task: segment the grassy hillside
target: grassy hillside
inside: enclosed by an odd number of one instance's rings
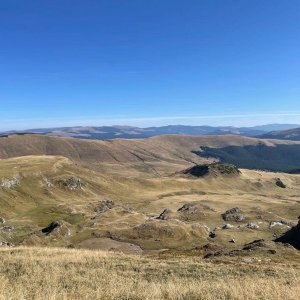
[[[230,250],[241,247],[257,238],[272,240],[276,236],[288,230],[287,226],[268,227],[271,221],[284,220],[295,223],[299,214],[297,198],[300,194],[300,175],[278,174],[245,170],[233,177],[225,174],[206,176],[202,178],[195,178],[179,172],[170,176],[152,175],[129,171],[130,176],[126,177],[126,170],[122,170],[121,174],[104,174],[79,165],[64,157],[48,156],[26,156],[24,157],[0,160],[0,186],[1,217],[6,220],[5,225],[12,226],[13,230],[0,230],[0,240],[23,245],[41,245],[104,249],[116,247],[127,252],[145,251],[156,251],[160,249],[188,250],[213,242],[220,247]],[[223,230],[222,226],[227,222],[222,219],[222,213],[234,207],[240,207],[245,218],[242,222],[228,221],[234,226],[230,230]],[[52,234],[43,234],[41,230],[54,221],[62,221],[62,226]],[[80,179],[80,185],[77,189],[67,185],[73,177]],[[259,230],[254,230],[246,227],[249,222],[259,223]],[[279,176],[287,187],[283,189],[276,185],[276,180]],[[167,208],[168,212],[163,221],[156,218]],[[216,232],[216,237],[212,239],[208,236],[211,231]],[[189,205],[189,210],[179,210],[185,205]],[[235,244],[229,243],[231,239],[235,239]],[[8,186],[8,182],[15,185]]]
[[[18,248],[16,249],[1,249],[0,278],[0,299],[95,299],[171,299],[204,299],[208,300],[227,299],[244,300],[248,299],[291,300],[297,299],[300,292],[300,273],[299,264],[295,264],[288,267],[280,261],[271,261],[268,257],[258,256],[252,260],[245,259],[240,261],[230,258],[225,261],[217,263],[204,261],[197,257],[177,256],[154,257],[148,256],[129,256],[112,253],[82,250],[35,248]]]
[[[296,174],[276,173],[242,169],[220,164],[207,165],[195,167],[202,172],[191,172],[195,163],[212,162],[211,158],[201,157],[191,152],[201,146],[224,148],[229,145],[253,147],[260,140],[234,136],[210,137],[163,136],[144,140],[87,141],[34,136],[12,136],[0,139],[0,245],[0,299],[152,299],[294,299],[299,292],[299,251],[288,245],[273,242],[297,223],[299,214],[300,176]],[[297,147],[297,143],[288,142],[266,141],[267,145],[273,148],[286,146]]]
[[[218,148],[222,148],[230,146],[254,146],[261,142],[268,146],[281,145],[288,147],[295,145],[300,145],[299,142],[282,141],[272,140],[262,140],[233,135],[219,136],[160,136],[147,139],[127,140],[121,139],[105,141],[84,140],[67,138],[58,138],[36,135],[15,135],[17,136],[0,137],[0,158],[7,158],[18,157],[28,155],[51,155],[67,157],[73,161],[84,165],[95,170],[107,173],[121,174],[125,170],[127,177],[130,171],[135,172],[139,171],[143,173],[142,177],[148,174],[156,174],[160,175],[171,174],[195,163],[205,163],[212,160],[197,155],[193,153],[203,147]]]

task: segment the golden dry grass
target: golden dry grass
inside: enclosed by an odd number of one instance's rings
[[[1,259],[0,264],[0,299],[209,299],[235,299],[239,300],[260,299],[299,299],[300,289],[300,274],[299,265],[292,266],[277,264],[270,265],[259,261],[250,263],[242,262],[213,263],[205,261],[197,257],[155,258],[147,256],[129,256],[107,252],[68,249],[32,248],[7,248],[0,250]]]

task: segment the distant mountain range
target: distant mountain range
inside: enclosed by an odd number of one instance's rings
[[[261,135],[261,138],[276,139],[292,140],[296,141],[300,141],[300,127],[292,129],[276,131],[272,131],[266,134]]]
[[[69,127],[51,128],[33,129],[21,131],[14,131],[2,132],[1,135],[24,134],[32,133],[58,137],[68,137],[84,139],[99,139],[103,140],[121,138],[131,139],[152,137],[154,136],[171,134],[188,135],[219,135],[232,134],[252,137],[256,136],[267,137],[274,131],[279,131],[284,132],[288,130],[300,127],[300,125],[294,124],[269,124],[267,125],[248,127],[237,127],[225,126],[221,127],[205,126],[168,125],[170,126],[152,127],[144,128],[128,126],[112,126],[90,127]],[[273,137],[269,138],[275,138],[275,133]]]

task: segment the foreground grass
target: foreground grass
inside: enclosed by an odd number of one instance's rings
[[[300,289],[300,269],[280,264],[273,265],[259,262],[252,264],[228,262],[224,263],[207,262],[197,257],[160,258],[129,256],[121,254],[82,250],[39,248],[2,248],[0,252],[0,299],[157,299],[268,299],[299,299]]]

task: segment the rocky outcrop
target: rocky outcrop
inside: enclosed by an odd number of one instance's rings
[[[194,205],[192,204],[184,204],[180,209],[179,207],[178,212],[181,212],[190,211],[194,209]]]
[[[298,217],[299,220],[297,225],[293,227],[281,236],[273,241],[277,242],[286,243],[291,245],[295,248],[299,250],[300,250],[300,217]]]
[[[246,224],[246,227],[250,229],[259,229],[259,225],[258,224],[254,222],[249,222],[251,223]]]
[[[167,220],[171,212],[172,212],[171,209],[167,208],[163,210],[163,212],[155,219],[163,220]]]
[[[63,225],[62,221],[55,221],[51,223],[46,227],[42,229],[42,232],[46,234],[50,234],[58,228],[59,228]]]
[[[281,188],[286,188],[286,186],[282,181],[280,178],[276,178],[275,181],[276,186],[280,187]]]
[[[236,176],[240,174],[240,173],[239,169],[235,166],[231,164],[219,163],[214,163],[210,164],[196,165],[188,169],[183,171],[183,174],[195,176],[193,177],[203,177],[208,175],[215,176]]]
[[[254,250],[258,248],[263,248],[267,246],[264,239],[258,239],[260,240],[255,240],[249,243],[245,244],[243,250],[250,250],[250,251]]]
[[[82,189],[83,185],[83,184],[80,178],[76,177],[71,177],[65,180],[59,180],[58,183],[61,186],[67,189],[71,190]]]
[[[2,241],[0,241],[0,246],[5,247],[14,247],[14,244],[10,242]]]
[[[289,227],[290,227],[291,223],[291,222],[284,220],[279,220],[277,221],[271,221],[269,224],[269,228],[272,228],[276,226],[280,226],[285,225]]]
[[[4,225],[6,226],[1,226],[0,229],[0,231],[6,232],[10,232],[14,230],[14,227],[9,225]]]
[[[94,211],[98,213],[99,215],[99,213],[103,213],[115,207],[115,204],[113,200],[107,199],[106,200],[100,201],[96,204],[94,206]]]
[[[244,220],[245,220],[245,218],[242,214],[241,215],[242,211],[240,208],[236,207],[228,210],[224,213],[222,215],[223,220],[226,221],[233,221],[240,222]]]
[[[15,188],[21,185],[21,181],[19,177],[14,177],[10,179],[2,179],[2,181],[0,185],[1,187],[11,189],[11,188]]]

